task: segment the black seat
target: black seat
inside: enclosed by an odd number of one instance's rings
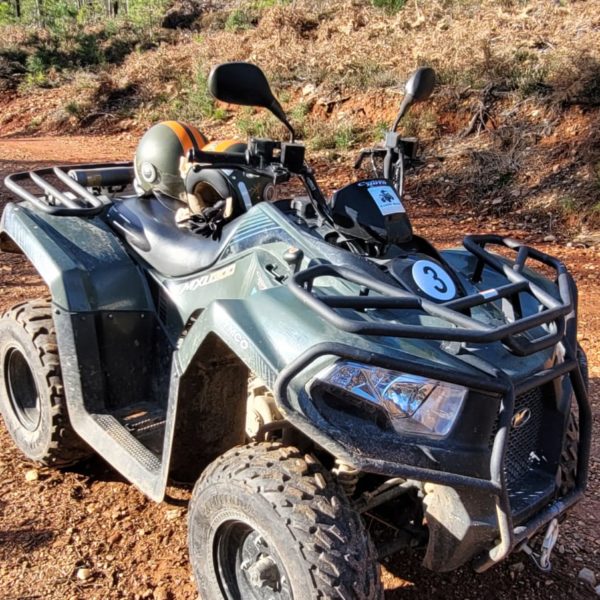
[[[187,275],[207,268],[217,259],[222,249],[237,227],[236,220],[225,225],[218,240],[198,234],[176,224],[175,217],[176,208],[183,205],[167,198],[129,197],[115,202],[108,211],[107,218],[109,223],[148,264],[165,276],[176,277]]]

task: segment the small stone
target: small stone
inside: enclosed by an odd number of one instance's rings
[[[119,531],[115,531],[108,539],[108,543],[112,545],[113,544],[117,543],[122,539],[122,535]]]
[[[595,592],[597,596],[600,596],[600,585],[598,585],[594,588],[595,590]]]
[[[579,571],[578,576],[578,580],[583,582],[591,587],[596,587],[596,578],[594,573],[590,568],[584,567]]]
[[[173,510],[168,510],[165,515],[166,520],[168,521],[172,521],[176,520],[180,518],[182,513],[180,509],[171,509]]]
[[[544,242],[555,242],[557,237],[551,234],[546,236],[543,239]]]
[[[512,572],[519,573],[525,570],[525,566],[523,562],[519,562],[511,565],[510,566],[509,568]]]
[[[308,83],[303,87],[302,92],[303,96],[313,95],[316,91],[316,87],[313,83]]]
[[[39,473],[37,469],[31,469],[25,472],[25,480],[29,482],[37,481],[39,478]]]
[[[80,581],[85,581],[91,578],[92,574],[92,573],[91,569],[87,568],[79,568],[77,571],[76,575],[77,579],[82,580]]]
[[[171,596],[169,592],[166,588],[162,587],[157,587],[154,591],[154,600],[170,600]]]

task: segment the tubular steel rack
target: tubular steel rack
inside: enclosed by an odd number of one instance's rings
[[[472,280],[478,282],[485,264],[506,277],[511,282],[500,287],[441,303],[437,303],[345,267],[327,264],[311,267],[296,274],[290,287],[293,293],[325,319],[343,331],[357,334],[480,343],[503,342],[517,355],[524,356],[552,346],[564,337],[565,317],[574,310],[575,302],[572,277],[562,262],[514,240],[493,235],[466,236],[463,245],[479,259]],[[510,301],[515,315],[521,315],[518,293],[531,293],[545,310],[497,327],[483,323],[466,314],[469,309],[503,299]],[[334,309],[349,309],[360,310],[379,308],[419,310],[431,316],[439,317],[451,323],[454,327],[438,327],[387,322],[382,320],[366,321],[342,316]],[[315,279],[326,276],[341,278],[382,295],[334,296],[317,296],[312,292]],[[522,273],[528,257],[555,269],[560,299],[559,301]],[[517,250],[517,258],[512,268],[485,250],[486,244],[494,244]],[[541,325],[547,325],[551,331],[532,341],[518,335]]]
[[[73,167],[64,166],[60,167],[50,167],[9,175],[4,179],[5,186],[22,199],[30,202],[36,209],[49,214],[60,216],[93,216],[101,212],[110,203],[105,199],[95,194],[69,175],[67,171]],[[132,169],[132,162],[124,162],[120,163],[105,163],[81,165],[75,165],[76,171],[122,168]],[[43,193],[40,197],[22,186],[26,182],[31,182]],[[61,190],[47,180],[48,176],[55,178],[67,189]]]
[[[485,265],[506,276],[510,283],[501,287],[438,304],[346,268],[332,265],[320,265],[298,272],[289,283],[292,292],[331,324],[348,333],[478,343],[501,341],[516,355],[528,355],[561,342],[565,345],[565,358],[560,364],[544,369],[522,381],[513,381],[505,373],[488,364],[490,376],[484,377],[463,374],[443,366],[433,368],[411,361],[374,353],[341,343],[321,343],[310,348],[282,370],[275,384],[275,395],[292,416],[288,388],[293,379],[321,357],[329,356],[433,378],[500,396],[498,427],[493,439],[490,460],[490,479],[407,465],[396,465],[394,475],[460,488],[469,488],[487,491],[494,496],[500,542],[475,561],[476,570],[483,571],[500,561],[558,515],[581,499],[587,485],[591,432],[591,411],[576,351],[575,329],[576,293],[572,278],[564,264],[556,259],[514,240],[494,235],[479,235],[465,237],[464,245],[478,260],[471,279],[475,282],[480,280]],[[578,466],[575,488],[564,496],[556,499],[524,523],[514,526],[504,466],[516,396],[563,376],[570,377],[579,412],[580,438],[578,452]],[[470,308],[505,298],[510,302],[516,315],[521,315],[518,294],[524,292],[533,295],[546,310],[496,327],[486,325],[466,314]],[[456,327],[437,327],[362,320],[340,315],[335,309],[362,310],[372,308],[411,309],[444,319]],[[316,295],[313,288],[315,279],[324,276],[337,277],[358,284],[381,295],[335,296]],[[528,257],[555,270],[560,301],[549,294],[523,273]],[[350,457],[341,443],[334,441],[335,450],[358,468],[384,473],[387,465],[379,459]],[[500,245],[516,251],[516,259],[512,267],[484,249],[489,244]],[[550,332],[530,341],[517,335],[544,324],[549,326]],[[321,433],[308,419],[296,413],[297,420],[316,437]]]

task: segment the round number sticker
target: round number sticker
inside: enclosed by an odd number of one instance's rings
[[[412,268],[412,277],[419,288],[427,295],[437,300],[446,301],[452,299],[456,296],[456,286],[446,271],[438,264],[429,260],[420,260],[415,262]]]

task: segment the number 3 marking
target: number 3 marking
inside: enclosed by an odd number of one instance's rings
[[[433,279],[437,284],[432,287],[436,290],[441,294],[446,294],[448,290],[448,286],[444,282],[438,275],[435,269],[429,266],[425,266],[423,269],[423,273],[428,275],[432,273]]]
[[[450,276],[440,264],[430,260],[419,260],[412,265],[412,277],[418,288],[428,296],[436,300],[443,301],[447,301],[453,299],[456,295],[456,287]]]

